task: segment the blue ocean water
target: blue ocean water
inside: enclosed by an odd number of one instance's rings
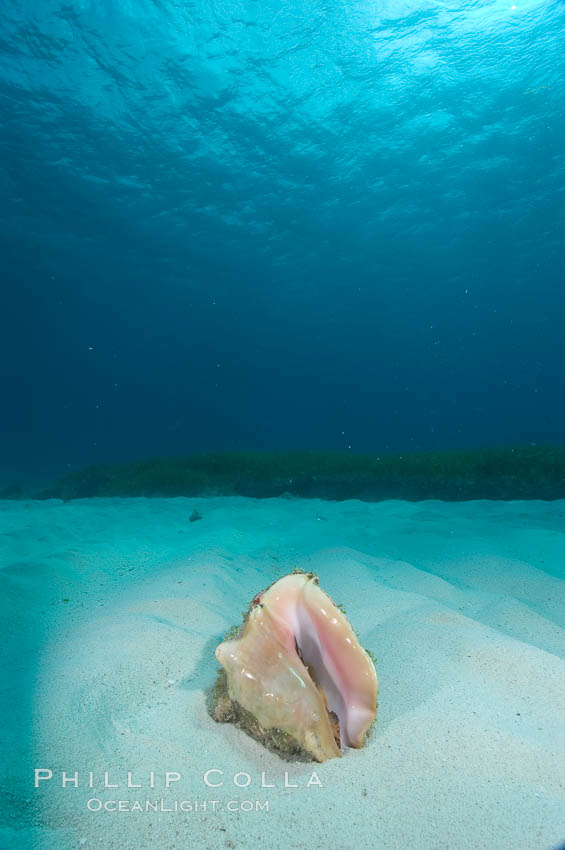
[[[6,480],[49,476],[92,461],[214,450],[330,447],[363,451],[560,442],[565,424],[564,382],[565,5],[557,0],[473,0],[280,2],[249,0],[0,0],[1,244],[2,258],[0,467]]]

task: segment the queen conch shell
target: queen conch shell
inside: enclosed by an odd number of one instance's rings
[[[310,573],[293,573],[278,580],[253,600],[247,618],[235,639],[223,641],[216,649],[216,656],[227,676],[227,694],[221,707],[216,706],[216,719],[233,719],[225,704],[240,706],[254,718],[255,731],[277,730],[318,762],[341,755],[340,744],[357,748],[362,746],[367,732],[376,717],[378,680],[373,662],[360,644],[346,617],[319,586],[317,577]]]

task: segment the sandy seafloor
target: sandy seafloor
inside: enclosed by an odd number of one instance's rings
[[[369,503],[286,499],[258,500],[238,498],[0,502],[1,609],[3,662],[2,773],[3,796],[0,841],[1,850],[100,848],[125,850],[207,848],[369,848],[435,850],[546,850],[565,842],[565,502]],[[213,652],[226,628],[237,622],[255,593],[296,566],[317,572],[323,588],[343,606],[365,645],[378,657],[379,716],[366,747],[320,765],[283,762],[233,726],[216,724],[207,713],[205,695],[218,669]],[[209,801],[205,812],[88,812],[88,799],[146,801]],[[269,811],[226,811],[231,801],[269,802]],[[223,771],[224,786],[209,789],[202,777],[211,767]],[[53,769],[53,779],[33,788],[33,768]],[[61,770],[79,773],[79,787],[61,788]],[[183,777],[168,792],[164,787],[164,771],[178,771]],[[251,785],[238,789],[231,780],[238,771],[250,774]],[[128,769],[141,789],[126,789]],[[105,770],[118,789],[103,789]],[[204,515],[200,522],[188,522],[194,507]],[[305,786],[314,769],[322,785]],[[299,788],[284,788],[284,771]],[[261,773],[275,788],[261,788]],[[87,787],[89,770],[94,774],[94,788]]]

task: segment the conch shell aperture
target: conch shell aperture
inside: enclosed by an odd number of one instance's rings
[[[293,748],[320,762],[341,755],[340,745],[362,747],[367,732],[376,717],[378,681],[374,665],[343,613],[321,589],[315,574],[298,572],[283,577],[254,598],[242,627],[234,638],[226,640],[217,647],[216,656],[223,669],[225,689],[215,688],[214,714],[217,720],[236,720],[256,736],[275,745],[281,751]]]

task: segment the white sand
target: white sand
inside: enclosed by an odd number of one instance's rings
[[[138,850],[145,848],[312,848],[406,850],[547,850],[565,839],[565,503],[379,503],[221,499],[89,500],[68,503],[0,503],[3,647],[6,654],[2,737],[10,755],[1,776],[5,790],[0,835],[1,850],[64,850],[75,847]],[[324,589],[344,606],[364,645],[378,657],[381,709],[367,747],[322,764],[286,764],[233,726],[214,723],[205,710],[205,690],[216,677],[213,650],[227,627],[238,622],[252,595],[296,566],[317,571]],[[173,812],[88,812],[90,798],[136,801],[218,801],[222,811]],[[269,811],[226,811],[229,800],[269,802]],[[224,771],[224,787],[207,788],[202,777],[211,767]],[[33,768],[52,768],[55,778],[33,789]],[[80,787],[61,788],[61,771],[79,772]],[[241,770],[252,777],[249,788],[235,788],[231,777]],[[183,778],[168,791],[164,787],[164,771],[179,771]],[[323,787],[304,787],[314,769]],[[102,789],[105,770],[118,789]],[[192,524],[187,519],[196,506],[204,518]],[[127,770],[142,789],[127,789]],[[284,788],[284,770],[299,788]],[[261,771],[276,788],[261,788]],[[149,771],[155,771],[155,790],[149,787]],[[94,788],[87,788],[89,770],[94,772]]]

